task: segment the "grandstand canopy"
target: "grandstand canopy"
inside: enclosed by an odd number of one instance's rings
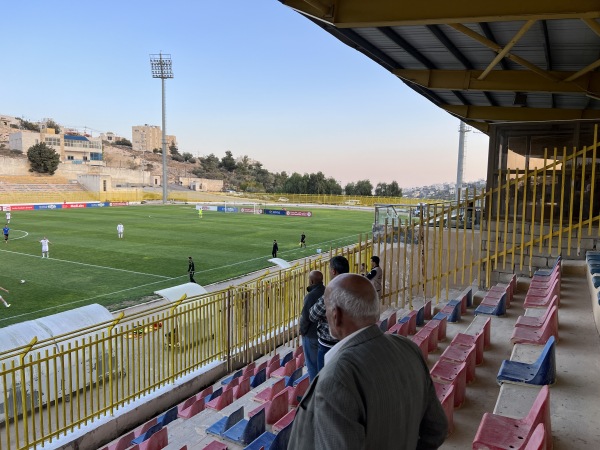
[[[425,2],[405,2],[384,0],[278,0],[289,6],[344,43],[362,53],[395,75],[408,86],[442,109],[487,134],[490,124],[508,122],[538,122],[600,118],[600,0],[508,0],[497,2],[468,0],[460,2],[433,0]]]

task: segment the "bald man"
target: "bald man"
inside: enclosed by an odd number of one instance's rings
[[[302,337],[302,342],[305,358],[305,362],[311,383],[318,371],[318,366],[317,362],[318,354],[318,348],[317,323],[311,321],[309,316],[311,307],[323,296],[325,289],[323,282],[323,273],[317,270],[309,272],[307,292],[305,297],[299,325],[299,330]]]
[[[374,285],[364,277],[356,274],[343,274],[336,277],[325,289],[324,300],[331,335],[340,340],[326,355],[324,368],[318,374],[299,405],[294,422],[288,449],[350,450],[357,449],[436,449],[441,446],[447,433],[447,420],[437,396],[426,364],[419,349],[412,341],[400,336],[383,334],[375,323],[379,317],[379,301]]]

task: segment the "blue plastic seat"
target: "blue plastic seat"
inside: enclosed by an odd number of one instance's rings
[[[228,430],[223,433],[223,437],[228,440],[244,445],[248,445],[258,437],[265,432],[265,412],[264,408],[248,419],[249,420],[243,419],[234,425]]]
[[[131,441],[131,446],[136,445],[141,443],[150,438],[152,435],[161,430],[162,426],[162,425],[157,423],[157,424],[151,427],[145,432]]]
[[[205,403],[207,403],[212,400],[222,395],[223,389],[220,387],[211,394],[207,395],[205,398]]]
[[[387,331],[388,325],[388,320],[387,318],[380,321],[379,326],[380,330],[383,332]]]
[[[416,325],[419,326],[423,326],[425,321],[425,306],[422,306],[422,307],[418,309],[416,317]]]
[[[283,379],[285,379],[285,385],[286,387],[291,386],[293,387],[296,383],[296,382],[302,375],[303,367],[300,367],[295,370],[291,375],[292,376],[287,376]]]
[[[285,355],[281,360],[280,363],[280,367],[284,367],[285,365],[286,364],[294,358],[293,353],[293,351],[291,351]]]
[[[516,361],[504,360],[497,375],[497,380],[500,385],[505,382],[514,383],[519,383],[535,385],[550,385],[555,383],[556,379],[555,339],[554,336],[550,336],[537,360],[531,364],[524,363]]]
[[[178,418],[178,409],[176,405],[175,407],[174,407],[167,411],[162,415],[158,417],[157,422],[157,423],[162,425],[164,427],[168,425],[170,423]]]
[[[266,369],[262,369],[254,376],[250,377],[250,387],[251,389],[255,388],[266,381]]]
[[[228,377],[221,381],[221,382],[222,385],[226,385],[233,381],[233,380],[242,376],[243,372],[243,370],[239,370],[229,377]]]
[[[262,447],[266,450],[286,450],[288,447],[289,440],[291,436],[292,423],[284,428],[277,434],[266,432],[262,434],[249,445],[243,449],[245,450],[260,450]]]
[[[228,416],[222,418],[209,427],[207,428],[206,432],[213,435],[222,436],[224,432],[230,429],[244,418],[244,410],[243,406],[237,410],[233,412]]]
[[[494,305],[490,305],[480,304],[475,310],[475,315],[482,314],[490,315],[501,316],[506,314],[506,292]]]

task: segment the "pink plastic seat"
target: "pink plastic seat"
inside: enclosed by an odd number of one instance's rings
[[[124,435],[117,441],[111,445],[108,446],[104,449],[109,450],[123,450],[128,449],[131,445],[131,441],[136,437],[137,437],[133,431],[132,431],[125,435]]]
[[[272,373],[281,368],[281,366],[279,362],[279,360],[275,361],[273,361],[269,362],[266,372],[266,377],[269,378],[271,377]]]
[[[295,408],[291,410],[286,414],[278,421],[274,424],[272,428],[274,433],[277,433],[287,426],[292,423],[295,417],[296,413],[296,409]]]
[[[215,441],[210,442],[207,446],[203,447],[203,450],[227,450],[227,445],[219,441],[213,440]]]
[[[429,341],[428,337],[414,335],[409,338],[420,348],[418,349],[420,349],[424,359],[427,360],[429,351],[428,349],[429,347]]]
[[[437,320],[430,320],[430,321],[426,323],[423,327],[423,329],[430,330],[435,336],[436,343],[439,343],[440,335],[440,330],[439,330],[441,323],[441,321]]]
[[[446,415],[448,423],[448,436],[454,431],[453,410],[454,412],[454,386],[450,384],[446,384],[440,383],[434,381],[434,385],[438,399],[439,400]]]
[[[530,439],[536,428],[540,423],[544,424],[546,430],[547,436],[551,436],[550,406],[549,395],[549,386],[543,386],[535,400],[533,405],[526,417],[520,419],[516,419],[485,412],[481,421],[472,446],[473,449],[522,449]],[[549,437],[547,441],[546,449],[550,450],[552,447],[552,441]]]
[[[387,332],[388,333],[393,334],[397,334],[403,336],[408,336],[409,323],[407,322],[403,322],[405,323],[397,323],[390,328]]]
[[[415,334],[414,338],[419,338],[426,339],[428,343],[428,352],[433,352],[437,350],[438,346],[438,334],[437,330],[433,329],[434,328],[424,326]]]
[[[233,388],[228,390],[224,390],[222,394],[218,397],[208,402],[205,406],[208,408],[214,409],[218,411],[222,410],[224,408],[229,405],[233,402]]]
[[[286,363],[284,367],[280,367],[280,368],[272,372],[271,371],[270,377],[286,377],[291,376],[292,373],[297,369],[296,364],[296,360],[293,359]]]
[[[233,396],[234,396],[234,400],[237,400],[242,397],[250,391],[250,377],[248,376],[244,378],[242,378],[242,379],[234,389]]]
[[[431,320],[432,318],[432,309],[431,307],[432,303],[430,299],[429,301],[425,302],[424,307],[424,319],[427,320]]]
[[[412,335],[416,333],[416,329],[417,325],[416,323],[418,311],[412,310],[407,315],[400,319],[400,320],[407,321],[409,325],[408,326],[408,334]]]
[[[242,377],[240,378],[244,378],[245,376],[249,376],[254,375],[254,371],[256,367],[256,366],[255,362],[251,362],[245,367],[244,368],[242,372]]]
[[[517,320],[515,327],[538,328],[542,327],[548,316],[551,312],[553,307],[558,306],[558,297],[555,295],[549,305],[545,312],[542,316],[538,317],[520,316]],[[556,325],[558,328],[558,314],[557,317],[557,321]]]
[[[457,363],[452,361],[439,359],[431,370],[430,374],[433,380],[439,383],[446,384],[450,384],[454,386],[454,406],[457,408],[461,406],[465,400],[466,390],[466,363]]]
[[[302,345],[301,345],[294,349],[293,356],[293,358],[297,358],[300,355],[304,354],[303,348]]]
[[[265,388],[254,396],[254,400],[261,403],[265,403],[272,400],[275,396],[285,389],[285,381],[282,377],[270,387]]]
[[[555,295],[557,296],[558,304],[560,306],[560,293],[557,289],[557,280],[553,284],[553,288],[547,291],[547,293],[543,295],[530,294],[529,290],[525,297],[524,304],[523,303],[524,308],[534,308],[547,307],[552,300]],[[536,292],[542,292],[537,290],[536,290]]]
[[[515,327],[511,339],[511,343],[515,344],[517,343],[524,344],[543,345],[546,343],[550,336],[555,336],[554,337],[558,343],[558,330],[557,307],[553,306],[550,311],[541,327],[537,328],[521,327]]]
[[[209,386],[196,395],[196,399],[198,400],[203,399],[207,396],[212,394],[213,392],[213,386]]]
[[[393,326],[395,325],[397,321],[396,318],[397,314],[395,310],[388,318],[388,330]]]
[[[266,370],[268,366],[268,361],[264,361],[254,368],[254,372],[253,374],[255,377],[257,373],[264,369]]]
[[[178,412],[178,417],[188,419],[194,416],[205,409],[205,402],[204,398],[196,400],[196,401],[186,408]]]
[[[155,433],[148,439],[144,441],[139,444],[139,450],[160,450],[168,445],[168,432],[166,427],[162,427],[159,431]]]
[[[440,357],[440,360],[445,359],[457,363],[466,363],[466,382],[469,383],[475,380],[475,366],[476,353],[475,344],[470,347],[460,345],[449,345]]]
[[[490,289],[486,294],[484,299],[487,298],[497,300],[501,298],[504,293],[506,293],[506,308],[510,307],[512,299],[512,293],[509,284],[498,284],[490,288]]]
[[[299,401],[298,399],[303,397],[308,388],[310,384],[309,377],[301,378],[301,381],[295,386],[289,386],[284,389],[288,392],[289,406],[294,407],[298,406]]]
[[[476,365],[482,364],[484,359],[484,332],[476,335],[471,335],[462,333],[458,333],[451,342],[451,345],[462,345],[468,347],[475,345],[476,351],[475,355],[476,357]]]
[[[288,392],[284,390],[277,394],[271,401],[267,402],[251,411],[248,413],[248,417],[252,417],[258,413],[263,409],[265,409],[266,424],[273,424],[280,420],[288,411]]]
[[[193,403],[197,401],[196,395],[193,395],[193,396],[185,400],[177,405],[178,414],[182,411],[190,407]]]
[[[305,357],[303,353],[302,353],[295,358],[296,362],[296,368],[299,368],[304,366],[305,364]]]
[[[547,444],[546,439],[546,434],[544,424],[540,422],[536,427],[533,433],[529,439],[526,446],[524,450],[542,450],[546,449]]]
[[[446,339],[447,331],[447,316],[443,314],[437,314],[432,318],[432,322],[436,321],[439,322],[438,331],[438,342],[444,341]]]

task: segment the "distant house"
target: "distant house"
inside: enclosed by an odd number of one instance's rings
[[[70,134],[56,134],[52,128],[46,128],[43,132],[21,131],[9,134],[9,148],[12,150],[18,150],[24,153],[32,146],[43,142],[52,148],[59,154],[62,163],[97,165],[104,165],[102,155],[102,142],[101,138],[94,138],[90,136],[85,136]]]

